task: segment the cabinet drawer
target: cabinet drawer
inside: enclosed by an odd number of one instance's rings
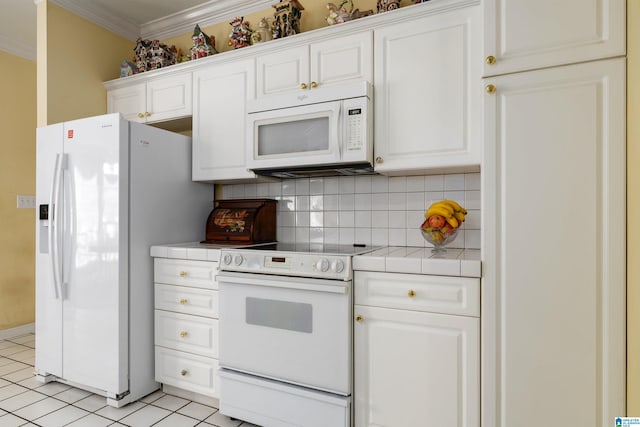
[[[214,279],[217,273],[218,262],[186,260],[159,258],[154,258],[154,281],[157,283],[171,284],[211,289],[217,289],[217,284]]]
[[[209,357],[218,357],[218,320],[202,317],[169,312],[160,310],[155,310],[155,345],[183,351]]]
[[[392,273],[368,272],[356,271],[354,275],[355,295],[355,304],[370,306],[405,309],[446,314],[455,314],[471,316],[480,316],[480,280],[475,278],[455,277]]]
[[[204,395],[219,398],[218,360],[185,353],[160,347],[155,347],[155,380],[162,383],[198,393]]]
[[[214,290],[187,287],[172,285],[168,285],[155,283],[155,309],[166,310],[186,314],[208,317],[213,318],[218,318],[218,291]]]

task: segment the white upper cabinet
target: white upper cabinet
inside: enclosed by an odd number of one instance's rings
[[[482,384],[482,425],[495,427],[584,426],[612,426],[614,417],[625,412],[625,59],[617,58],[487,78],[484,84],[492,89],[485,96],[485,144],[483,164],[483,189]]]
[[[481,50],[480,7],[475,6],[441,12],[377,29],[374,34],[375,106],[375,171],[385,174],[419,174],[454,168],[462,170],[479,170],[482,138],[481,116],[482,98],[480,54]]]
[[[145,82],[122,86],[108,91],[107,109],[109,113],[119,112],[128,120],[143,123],[151,123],[191,116],[192,112],[192,76],[190,72],[181,74],[170,75],[153,78]]]
[[[249,59],[209,65],[194,72],[193,152],[192,174],[194,181],[217,181],[238,180],[255,178],[254,173],[246,170],[245,161],[246,129],[245,124],[247,99],[254,96],[255,90],[254,63],[253,59]]]
[[[484,76],[498,75],[518,71],[541,68],[620,55],[625,54],[625,0],[483,0],[484,18]]]
[[[370,31],[359,33],[295,47],[277,52],[258,55],[256,59],[257,71],[257,96],[259,97],[296,91],[307,90],[352,80],[365,80],[371,82],[373,73],[372,36]]]

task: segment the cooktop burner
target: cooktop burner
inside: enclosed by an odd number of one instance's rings
[[[250,250],[256,250],[278,252],[309,253],[314,254],[339,255],[351,256],[358,255],[370,252],[379,248],[374,246],[360,245],[340,245],[320,244],[308,243],[304,244],[298,243],[287,243],[278,242],[274,243],[256,245],[243,248],[241,249]]]

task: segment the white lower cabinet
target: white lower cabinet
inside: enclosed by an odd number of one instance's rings
[[[214,278],[218,262],[155,258],[154,270],[155,290],[155,376],[157,382],[191,393],[196,393],[207,398],[219,398],[218,359],[218,311],[217,284]]]
[[[475,427],[480,426],[479,401],[479,279],[455,277],[443,277],[409,274],[368,272],[356,271],[354,275],[355,290],[354,363],[354,387],[355,425],[383,427],[442,426]]]

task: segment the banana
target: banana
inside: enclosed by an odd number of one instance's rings
[[[447,218],[453,217],[454,211],[450,207],[443,205],[431,205],[425,214],[425,218],[429,218],[433,215],[439,215],[444,217]]]
[[[445,217],[446,222],[454,228],[454,229],[459,227],[460,224],[457,219],[453,216],[451,217]]]
[[[464,208],[456,202],[452,200],[443,200],[437,203],[448,204],[454,211],[461,212],[466,216],[467,212],[465,208]]]
[[[465,214],[460,211],[456,211],[458,212],[454,212],[454,217],[459,221],[457,222],[461,223],[465,221]]]

